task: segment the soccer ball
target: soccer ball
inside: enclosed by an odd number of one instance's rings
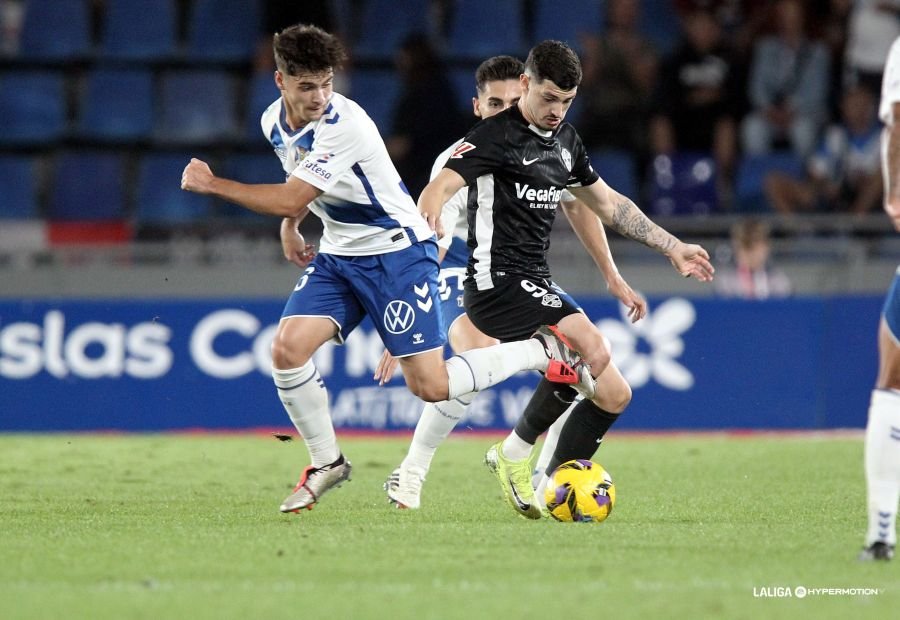
[[[615,501],[615,487],[609,473],[600,465],[589,460],[579,459],[563,463],[551,475],[545,491],[545,503],[550,515],[558,521],[598,523],[604,521],[612,511]]]

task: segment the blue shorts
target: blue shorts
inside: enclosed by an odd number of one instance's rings
[[[464,288],[463,284],[466,276],[466,269],[462,267],[441,268],[439,275],[439,292],[443,319],[447,336],[454,321],[465,313],[463,301]]]
[[[898,268],[887,294],[883,308],[883,315],[895,341],[900,342],[900,268]]]
[[[306,269],[285,305],[282,318],[294,316],[317,316],[331,319],[338,327],[337,341],[340,345],[366,315],[370,316],[386,348],[394,357],[402,357],[442,347],[446,340],[438,290],[437,246],[433,240],[425,240],[399,251],[368,256],[342,256],[320,253]]]

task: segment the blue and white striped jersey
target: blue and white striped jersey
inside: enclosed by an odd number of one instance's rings
[[[281,98],[270,105],[261,117],[261,128],[281,161],[286,174],[293,175],[324,192],[308,206],[323,221],[324,231],[319,247],[321,253],[352,256],[382,254],[407,248],[414,242],[432,237],[433,233],[419,212],[388,155],[385,145],[374,123],[359,105],[335,92],[322,117],[293,132],[287,124]]]

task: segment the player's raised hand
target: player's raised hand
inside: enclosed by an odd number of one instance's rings
[[[399,360],[391,355],[387,350],[385,350],[375,370],[373,378],[374,380],[378,381],[379,385],[383,385],[391,379],[395,372],[399,362]]]
[[[184,170],[181,181],[181,189],[198,193],[208,193],[209,186],[214,176],[210,168],[207,163],[196,158],[192,158]]]
[[[607,286],[610,293],[629,309],[627,315],[633,324],[646,316],[647,310],[647,303],[643,296],[633,290],[620,274],[615,274],[617,275],[607,282]]]
[[[900,231],[900,198],[892,198],[885,201],[884,206],[885,211],[891,219],[895,230]]]
[[[677,271],[685,277],[693,277],[699,281],[704,282],[712,281],[715,270],[710,261],[708,252],[701,246],[694,244],[686,244],[679,241],[676,245],[668,254],[670,261]]]

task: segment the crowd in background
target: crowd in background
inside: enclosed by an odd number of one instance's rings
[[[879,127],[876,111],[882,69],[889,45],[900,33],[900,0],[611,0],[597,0],[599,23],[584,22],[572,45],[581,55],[585,75],[570,117],[591,153],[614,153],[634,170],[637,198],[662,206],[659,174],[673,175],[685,157],[695,176],[707,168],[708,205],[692,213],[734,211],[742,163],[776,154],[789,156],[798,166],[764,165],[758,180],[765,212],[876,212],[880,203]],[[299,21],[315,23],[342,36],[350,51],[348,71],[339,76],[336,88],[363,102],[374,94],[353,89],[355,69],[375,66],[390,73],[397,89],[388,117],[380,127],[394,161],[414,196],[424,186],[434,156],[463,133],[473,120],[452,71],[476,66],[473,58],[460,59],[448,49],[449,26],[461,4],[455,0],[420,0],[427,14],[427,28],[404,37],[391,57],[379,64],[354,53],[367,34],[361,17],[373,0],[303,3],[286,0],[264,0],[261,5],[258,53],[239,68],[248,80],[271,72],[271,33]],[[1,47],[6,59],[15,61],[17,25],[30,0],[0,0]],[[523,57],[541,29],[538,0],[517,0],[524,46],[506,51]],[[669,45],[660,46],[641,25],[664,19],[674,35]],[[87,0],[98,20],[110,0]],[[183,21],[196,0],[175,0]],[[490,24],[484,32],[501,32],[505,26]],[[384,21],[398,18],[387,11]],[[658,16],[642,12],[666,10]],[[664,213],[664,206],[647,210]]]

